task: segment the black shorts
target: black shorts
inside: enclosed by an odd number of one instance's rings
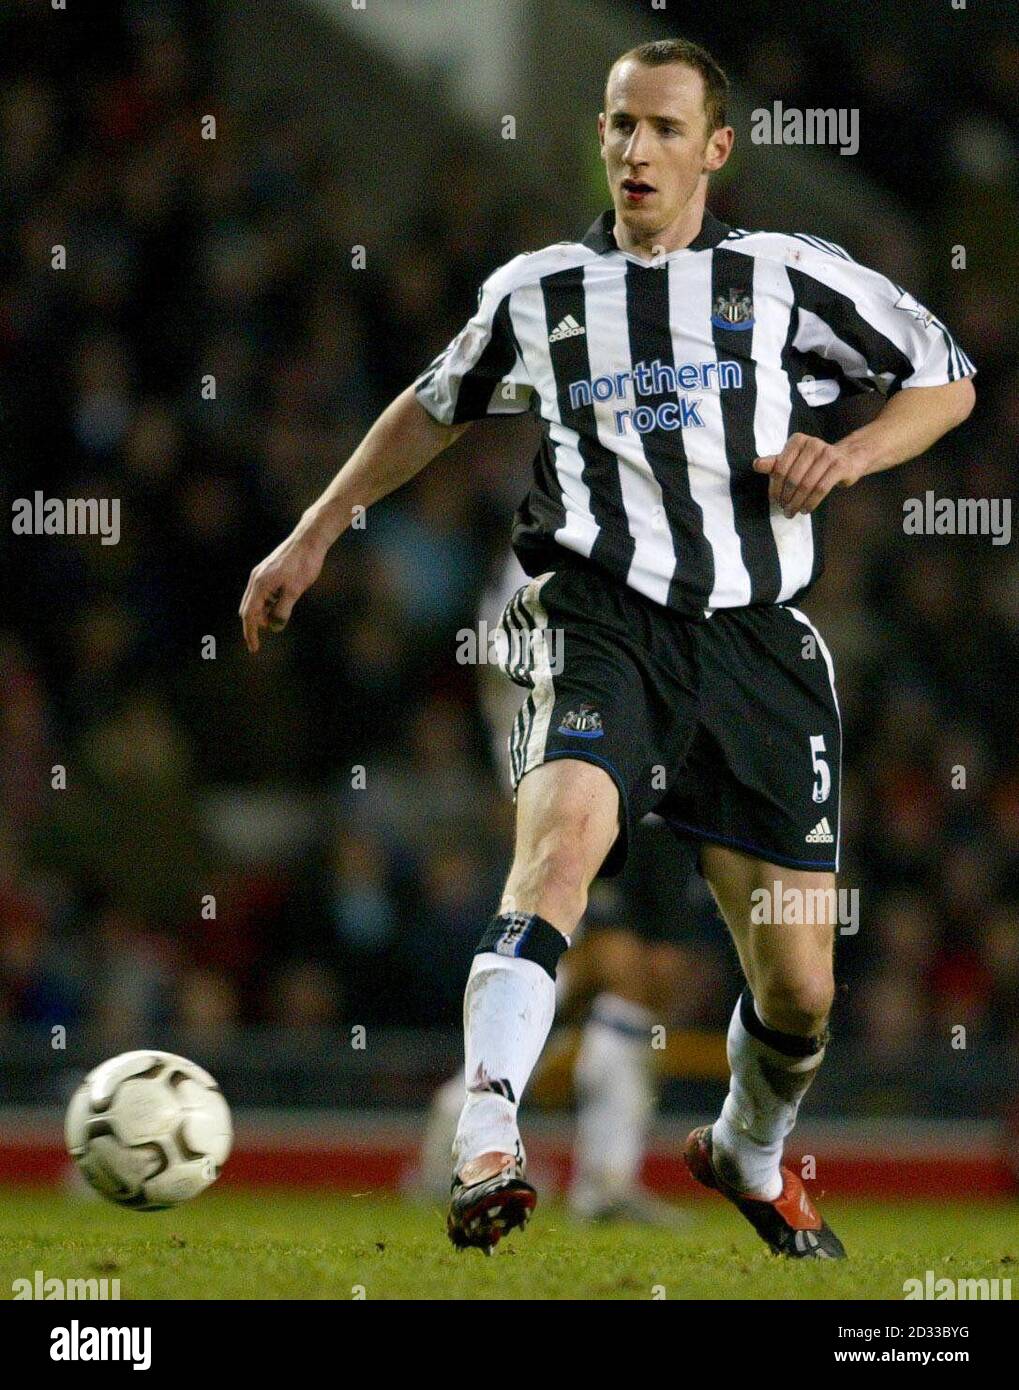
[[[780,865],[815,870],[838,869],[841,730],[831,660],[823,640],[802,612],[781,604],[715,610],[699,621],[673,612],[592,569],[568,568],[538,577],[523,585],[506,605],[501,622],[507,640],[502,670],[529,691],[508,738],[513,788],[530,769],[557,758],[582,758],[604,768],[615,781],[621,798],[620,833],[599,871],[602,878],[616,875],[624,865],[635,826],[648,812],[656,812],[683,841],[713,841]]]

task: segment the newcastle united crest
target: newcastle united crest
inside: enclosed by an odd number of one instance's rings
[[[592,739],[602,737],[604,733],[601,714],[589,704],[582,704],[577,711],[570,710],[564,717],[558,729],[559,733],[572,736]]]
[[[711,321],[713,325],[719,328],[734,330],[744,330],[752,328],[754,321],[752,295],[731,287],[727,293],[718,295],[714,300]]]

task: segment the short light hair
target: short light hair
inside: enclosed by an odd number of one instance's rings
[[[653,41],[640,45],[622,54],[613,64],[609,75],[621,62],[633,60],[647,66],[663,66],[671,64],[682,64],[692,68],[701,75],[704,88],[704,106],[709,134],[726,124],[726,107],[730,86],[727,76],[711,54],[703,47],[687,39],[675,38]],[[606,106],[608,83],[606,79]]]

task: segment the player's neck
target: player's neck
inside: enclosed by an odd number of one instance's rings
[[[654,232],[642,232],[637,235],[632,234],[617,212],[613,233],[616,243],[620,250],[649,261],[687,247],[698,235],[701,230],[705,213],[705,201],[703,196],[688,204],[671,224]]]

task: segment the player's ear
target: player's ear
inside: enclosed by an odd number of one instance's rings
[[[730,126],[724,126],[713,131],[709,137],[706,145],[702,172],[713,173],[722,168],[731,154],[734,142],[734,129]]]
[[[598,133],[600,150],[604,151],[604,141],[606,125],[606,120],[604,112],[600,112],[598,118]]]

